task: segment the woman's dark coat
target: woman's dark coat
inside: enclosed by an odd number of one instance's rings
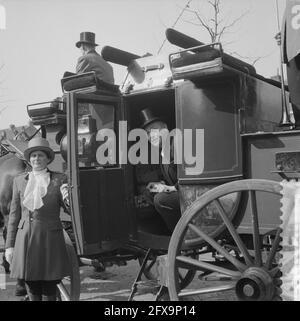
[[[23,204],[25,190],[29,177],[28,173],[21,174],[14,179],[13,190],[13,194],[9,218],[6,244],[6,248],[14,247],[13,259],[11,266],[11,277],[28,280],[58,280],[70,274],[70,267],[63,234],[63,230],[60,218],[60,209],[63,204],[60,188],[62,184],[68,182],[65,174],[50,172],[50,182],[48,186],[47,193],[43,198],[44,205],[39,209],[32,212],[27,209]]]

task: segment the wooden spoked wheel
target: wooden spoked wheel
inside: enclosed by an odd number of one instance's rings
[[[278,252],[280,248],[280,234],[281,230],[278,224],[275,229],[275,234],[266,253],[262,243],[262,235],[259,224],[263,215],[268,215],[268,212],[258,213],[257,196],[261,201],[267,193],[276,194],[279,200],[281,184],[273,181],[252,179],[232,182],[217,187],[205,193],[189,207],[178,223],[173,233],[169,244],[168,255],[169,266],[168,271],[169,294],[171,300],[187,299],[196,296],[201,299],[201,295],[211,294],[230,290],[237,300],[258,301],[280,300],[278,289],[280,270],[276,261]],[[252,225],[250,234],[252,241],[249,247],[249,242],[245,242],[230,219],[222,203],[222,197],[237,192],[249,193],[248,205],[250,209]],[[183,268],[188,269],[195,269],[207,273],[212,273],[216,272],[229,277],[231,281],[221,285],[213,286],[200,286],[196,289],[186,290],[181,290],[178,271]],[[195,223],[202,210],[214,204],[225,227],[222,236],[226,235],[231,241],[231,247],[234,251],[229,250],[226,246],[219,242],[217,235],[212,236],[205,232],[205,226],[198,227]],[[184,255],[182,249],[186,247],[187,236],[192,232],[198,237],[199,243],[203,244],[203,240],[223,258],[223,263],[207,260],[201,257],[194,259]],[[260,205],[260,209],[266,208]]]
[[[58,288],[57,294],[58,300],[65,301],[79,301],[80,295],[80,272],[79,267],[78,260],[73,244],[66,231],[64,229],[64,234],[66,246],[67,251],[70,262],[70,275],[66,277],[57,285],[57,290]]]

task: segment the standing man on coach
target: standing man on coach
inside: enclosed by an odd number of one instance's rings
[[[76,73],[79,74],[92,71],[95,71],[98,78],[103,81],[110,84],[114,84],[114,80],[113,69],[109,63],[102,58],[102,56],[97,53],[95,49],[97,45],[95,42],[95,34],[91,32],[80,32],[80,41],[76,42],[76,47],[81,49],[82,55],[78,60],[76,68]]]

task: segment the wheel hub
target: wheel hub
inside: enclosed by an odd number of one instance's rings
[[[236,294],[239,300],[246,301],[266,301],[271,300],[274,294],[274,287],[273,280],[269,273],[262,268],[255,267],[251,267],[245,271],[240,279],[236,285]]]

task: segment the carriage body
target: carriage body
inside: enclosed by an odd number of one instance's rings
[[[78,88],[72,83],[63,96],[66,135],[61,144],[69,175],[71,214],[77,253],[81,258],[100,258],[124,255],[128,259],[136,258],[147,249],[167,252],[171,234],[163,227],[163,223],[152,207],[147,205],[140,196],[147,183],[161,179],[160,167],[150,164],[133,164],[128,161],[128,154],[133,142],[128,139],[129,131],[140,127],[138,113],[146,107],[150,108],[168,124],[169,129],[191,130],[192,151],[201,150],[201,159],[196,167],[183,157],[182,163],[177,165],[181,213],[188,212],[195,202],[207,192],[226,183],[246,179],[266,179],[279,182],[285,177],[289,164],[297,162],[300,131],[280,126],[282,114],[282,94],[279,83],[262,77],[246,64],[225,59],[218,43],[210,46],[201,46],[166,56],[149,56],[135,59],[129,63],[127,81],[119,91],[114,87],[102,87],[91,81],[88,87]],[[230,211],[229,218],[237,228],[238,233],[245,238],[252,236],[253,220],[249,198],[242,192],[236,192],[225,203]],[[269,194],[257,199],[257,209],[263,212],[260,223],[259,234],[265,235],[280,225],[280,203],[278,197]],[[206,227],[214,237],[220,236],[224,226],[217,218],[218,214],[213,209],[200,219],[200,225]],[[115,148],[113,155],[104,155],[115,162],[101,163],[103,140],[103,129],[108,133],[115,133],[113,140]],[[204,134],[200,146],[196,145],[196,132],[199,128]],[[55,120],[49,122],[46,127],[53,128],[62,121]],[[46,118],[40,118],[43,123]]]
[[[258,178],[282,180],[276,172],[275,154],[279,152],[294,150],[298,136],[297,131],[283,131],[279,124],[281,116],[281,93],[277,82],[272,83],[258,75],[252,74],[227,66],[220,62],[222,68],[209,75],[201,69],[186,79],[186,73],[179,79],[169,83],[172,73],[171,59],[165,56],[137,58],[129,68],[130,76],[124,90],[120,93],[103,90],[93,87],[71,91],[65,94],[68,126],[68,160],[72,189],[72,201],[74,208],[72,217],[76,230],[78,255],[94,255],[105,251],[114,250],[131,240],[139,241],[139,237],[147,244],[153,242],[151,234],[164,236],[168,234],[160,225],[164,224],[152,215],[150,219],[144,218],[147,209],[136,205],[142,185],[160,178],[159,167],[145,164],[134,165],[129,163],[121,164],[121,158],[127,157],[130,146],[119,125],[119,121],[127,121],[126,136],[132,128],[139,128],[139,112],[144,108],[149,107],[167,123],[170,129],[192,129],[193,152],[196,148],[195,129],[204,129],[203,164],[201,173],[183,160],[177,167],[182,214],[198,198],[205,192],[227,182],[248,178]],[[116,164],[104,166],[97,163],[97,150],[100,145],[97,141],[97,133],[102,127],[116,132]],[[279,224],[280,207],[271,196],[262,228],[266,232]],[[247,206],[235,203],[233,216],[240,226],[241,233],[249,233],[250,219]],[[239,203],[246,201],[238,197],[234,202]],[[83,153],[82,140],[88,146]],[[160,245],[168,243],[159,241]],[[149,236],[149,242],[144,240]]]

